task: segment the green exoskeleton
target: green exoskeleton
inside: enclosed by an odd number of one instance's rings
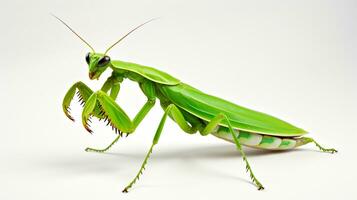
[[[63,101],[63,110],[67,117],[74,121],[70,114],[70,104],[76,92],[84,106],[82,114],[82,123],[86,130],[92,132],[88,123],[91,117],[103,119],[109,124],[118,135],[108,147],[101,149],[86,148],[86,151],[105,152],[125,134],[129,135],[133,133],[144,118],[153,107],[157,99],[164,111],[162,118],[159,123],[150,148],[138,172],[131,182],[124,188],[123,192],[127,192],[139,178],[142,173],[153,150],[154,146],[158,143],[168,116],[186,133],[193,134],[198,132],[203,136],[211,134],[234,144],[242,156],[251,178],[259,190],[264,189],[261,183],[254,174],[241,145],[262,149],[273,150],[289,150],[313,142],[321,151],[333,153],[338,152],[334,149],[327,149],[318,144],[314,139],[302,136],[308,132],[300,128],[267,114],[248,109],[214,96],[209,95],[189,85],[166,73],[150,67],[118,60],[111,60],[107,52],[131,33],[149,21],[135,28],[108,48],[104,53],[98,53],[94,51],[93,47],[80,36],[64,22],[56,17],[86,44],[92,51],[86,55],[86,61],[89,67],[89,79],[98,79],[104,71],[109,69],[113,72],[99,91],[94,91],[81,82],[75,83],[66,94]],[[147,101],[133,119],[130,119],[123,109],[115,101],[120,89],[120,85],[125,78],[137,82],[143,93],[147,97]]]

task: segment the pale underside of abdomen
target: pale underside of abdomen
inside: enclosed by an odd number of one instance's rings
[[[255,148],[273,150],[285,150],[292,149],[296,147],[300,146],[304,143],[303,142],[301,137],[283,137],[266,135],[244,131],[243,131],[236,129],[235,132],[236,137],[238,134],[238,139],[239,141],[242,145],[251,147]],[[219,127],[217,131],[213,132],[212,135],[230,142],[234,143],[234,141],[231,133],[230,133],[228,128],[224,127]]]

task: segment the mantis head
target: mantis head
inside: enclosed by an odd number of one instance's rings
[[[98,53],[92,53],[90,52],[86,55],[85,59],[89,67],[89,77],[91,80],[98,79],[99,79],[100,75],[110,66],[110,61],[111,61],[110,57],[104,54]]]
[[[52,16],[59,20],[62,23],[83,42],[91,49],[91,52],[87,53],[86,57],[85,58],[87,63],[89,67],[89,76],[90,80],[99,79],[100,75],[110,66],[111,59],[110,58],[107,54],[110,49],[111,49],[129,35],[136,30],[146,24],[158,18],[151,19],[141,24],[130,31],[118,40],[115,43],[108,47],[104,54],[102,53],[96,53],[93,47],[70,27],[70,26],[61,19],[58,17],[52,14]]]

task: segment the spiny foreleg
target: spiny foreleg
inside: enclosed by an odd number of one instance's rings
[[[132,121],[122,108],[116,103],[114,99],[107,94],[101,90],[94,93],[88,98],[87,102],[84,107],[82,114],[82,124],[89,132],[93,132],[89,127],[88,120],[90,123],[90,119],[94,114],[97,104],[101,112],[99,114],[103,117],[107,124],[112,126],[112,128],[120,134],[122,133],[132,133],[145,117],[155,104],[155,97],[156,99],[155,90],[155,86],[150,82],[141,83],[141,87],[147,97],[147,101],[136,115]]]
[[[140,84],[142,89],[143,89],[144,93],[148,98],[147,102],[143,106],[132,121],[120,106],[116,103],[112,97],[107,95],[105,92],[101,91],[92,94],[89,98],[83,110],[82,115],[82,123],[86,130],[92,133],[89,123],[95,109],[97,104],[100,110],[99,114],[103,117],[105,122],[112,127],[113,131],[120,135],[108,146],[106,148],[102,149],[87,148],[86,151],[105,152],[117,142],[124,132],[128,134],[133,132],[140,123],[155,104],[155,92],[154,85],[148,82]]]
[[[120,88],[119,84],[115,84],[112,86],[110,95],[108,95],[102,90],[92,94],[88,99],[82,113],[82,122],[86,130],[92,133],[89,122],[92,116],[94,115],[96,106],[98,106],[100,111],[99,114],[104,120],[107,124],[111,126],[113,131],[118,134],[114,141],[105,148],[102,149],[86,148],[86,151],[103,152],[109,150],[123,135],[123,131],[127,137],[129,133],[133,132],[140,123],[155,104],[155,89],[154,85],[150,82],[144,82],[139,84],[141,88],[148,99],[141,109],[132,121],[124,111],[115,101],[115,99],[118,93]]]
[[[70,120],[74,121],[74,118],[71,116],[70,111],[70,107],[71,101],[72,101],[77,89],[77,93],[79,100],[80,104],[83,106],[88,99],[91,94],[92,96],[93,91],[86,85],[82,82],[80,81],[76,83],[68,90],[63,100],[62,107],[65,114]]]
[[[68,91],[65,96],[63,100],[62,107],[65,114],[70,120],[74,121],[74,118],[71,116],[70,111],[70,105],[72,101],[75,94],[76,93],[78,97],[80,103],[83,107],[93,93],[93,91],[86,85],[83,82],[79,81],[74,84]],[[111,90],[110,96],[114,99],[116,99],[120,89],[120,85],[119,83],[123,80],[119,78],[112,75],[112,76],[107,79],[103,85],[101,89],[102,91],[107,92]],[[101,114],[101,110],[99,106],[97,105],[94,112],[93,111],[93,115],[100,119],[104,118]]]

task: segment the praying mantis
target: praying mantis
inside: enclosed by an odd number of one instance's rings
[[[138,172],[132,180],[122,191],[126,193],[138,181],[144,170],[155,145],[159,142],[167,117],[171,118],[185,133],[192,134],[199,132],[203,136],[212,135],[225,140],[234,144],[241,155],[252,180],[259,190],[265,189],[255,176],[244,151],[242,145],[255,148],[270,150],[289,150],[312,142],[323,152],[334,153],[338,150],[323,147],[310,137],[305,137],[306,131],[275,117],[240,106],[220,98],[207,94],[195,88],[164,72],[151,67],[118,60],[111,60],[108,53],[112,48],[137,29],[152,21],[152,19],[134,28],[108,48],[104,53],[97,53],[92,46],[78,34],[66,23],[58,17],[54,16],[91,49],[85,58],[89,68],[89,76],[90,80],[98,79],[104,71],[111,70],[112,74],[107,79],[100,90],[95,92],[81,81],[75,83],[68,91],[64,97],[62,107],[65,114],[70,120],[75,121],[70,113],[70,105],[76,92],[83,106],[81,119],[84,127],[88,132],[92,133],[90,126],[91,118],[95,117],[109,124],[117,135],[113,142],[103,149],[86,148],[86,151],[99,152],[107,152],[124,134],[131,136],[158,100],[164,112],[153,138],[152,144],[149,149]],[[148,99],[132,120],[123,109],[115,101],[120,90],[120,85],[125,78],[138,83],[143,93]]]

